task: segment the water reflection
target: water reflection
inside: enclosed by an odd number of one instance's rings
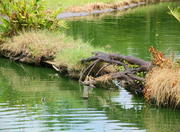
[[[92,16],[88,19],[85,18],[80,20],[76,19],[68,21],[70,28],[65,32],[69,35],[74,37],[75,40],[79,38],[84,40],[85,42],[88,41],[93,45],[103,47],[111,50],[111,51],[123,54],[128,55],[136,56],[141,58],[148,59],[149,56],[148,49],[151,45],[161,50],[167,54],[174,53],[180,56],[180,26],[176,19],[175,19],[170,15],[168,13],[168,6],[172,7],[180,5],[180,3],[174,3],[162,3],[158,4],[130,10],[126,11],[123,16],[121,12],[103,16],[91,19]]]
[[[0,131],[8,131],[6,132],[15,131],[59,131],[99,131],[97,132],[110,131],[124,131],[133,132],[148,131],[152,132],[157,131],[163,132],[172,130],[174,131],[179,130],[180,112],[166,109],[157,109],[144,105],[142,99],[133,96],[123,89],[119,90],[112,90],[94,89],[80,86],[77,82],[56,76],[54,72],[48,69],[28,66],[20,64],[13,63],[3,59],[1,59],[0,64],[0,122],[1,126]],[[87,98],[82,98],[84,96]]]

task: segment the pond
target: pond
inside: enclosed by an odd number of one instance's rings
[[[7,132],[18,132],[22,131],[29,132],[65,131],[72,132],[123,132],[180,132],[180,111],[164,108],[158,108],[154,106],[150,106],[144,102],[141,98],[132,95],[124,89],[116,90],[104,90],[100,88],[94,89],[81,86],[78,82],[64,78],[59,77],[55,72],[48,68],[36,67],[15,63],[2,58],[0,58],[0,131]],[[146,59],[149,59],[148,48],[152,45],[166,53],[170,54],[173,50],[177,57],[180,56],[180,26],[174,18],[167,13],[168,12],[167,5],[176,5],[180,3],[164,3],[162,4],[134,9],[121,13],[115,13],[85,18],[72,20],[68,21],[70,27],[66,32],[69,36],[73,36],[75,40],[79,38],[89,42],[95,46],[104,47],[114,52],[115,52],[127,55],[131,55]],[[88,91],[88,99],[82,98],[86,96]]]
[[[113,52],[116,52],[122,54],[136,56],[145,59],[150,56],[148,52],[149,47],[153,46],[164,52],[166,54],[173,54],[180,55],[180,24],[170,15],[167,13],[169,12],[168,7],[172,7],[180,5],[180,3],[174,3],[162,3],[154,5],[137,8],[128,10],[125,12],[116,12],[109,14],[96,16],[86,17],[82,19],[75,19],[69,22],[70,28],[66,32],[68,35],[73,36],[74,39],[82,39],[86,42],[90,42],[92,45],[106,48]]]

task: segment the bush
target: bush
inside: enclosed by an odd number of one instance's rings
[[[2,24],[0,24],[0,33],[6,36],[10,36],[18,33],[18,31],[26,30],[39,29],[46,29],[51,30],[58,29],[61,27],[65,27],[65,23],[64,22],[59,20],[56,18],[57,14],[59,14],[61,10],[51,11],[46,10],[44,2],[40,0],[0,0],[0,22],[1,20]]]

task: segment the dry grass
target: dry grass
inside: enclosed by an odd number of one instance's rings
[[[144,93],[145,94],[145,98],[146,100],[155,102],[158,106],[162,105],[163,106],[178,107],[179,109],[180,105],[180,66],[174,63],[173,62],[171,59],[167,58],[165,58],[163,54],[152,48],[150,50],[153,55],[154,58],[153,63],[155,66],[146,76],[146,81]]]
[[[61,8],[71,11],[86,11],[91,10],[95,7],[95,9],[97,9],[96,7],[98,7],[99,10],[99,6],[100,4],[100,7],[103,7],[102,10],[104,7],[104,5],[109,5],[106,7],[112,6],[110,5],[118,5],[119,8],[119,4],[122,4],[123,2],[124,1],[128,3],[131,2],[129,3],[140,2],[145,2],[149,3],[168,1],[174,1],[172,0],[45,0],[47,3],[48,8],[53,9]],[[94,5],[98,5],[98,6],[93,6]],[[92,8],[88,8],[90,7],[92,7]],[[88,9],[86,10],[87,7]],[[115,7],[117,6],[113,6]]]
[[[147,100],[151,100],[156,102],[157,105],[170,106],[175,107],[179,107],[180,105],[180,68],[163,68],[155,67],[157,68],[153,68],[151,72],[147,75],[146,80],[146,89],[145,96]]]
[[[89,57],[92,55],[92,52],[99,51],[104,51],[104,49],[102,48],[95,48],[89,44],[84,42],[80,40],[74,40],[70,37],[68,37],[59,32],[36,31],[35,31],[30,31],[32,32],[25,32],[21,33],[18,35],[13,37],[6,42],[0,45],[0,52],[4,54],[5,56],[10,57],[14,59],[18,58],[17,60],[22,61],[20,62],[35,64],[39,64],[43,61],[47,61],[50,63],[52,63],[58,67],[62,66],[67,68],[68,70],[72,70],[76,72],[77,69],[82,69],[80,62],[81,59]]]
[[[7,42],[1,45],[1,50],[10,51],[11,55],[15,56],[23,53],[23,54],[36,60],[38,60],[42,58],[42,57],[49,58],[53,58],[57,51],[62,48],[70,46],[69,45],[64,43],[61,41],[61,37],[57,37],[59,36],[51,33],[48,33],[44,31],[34,32],[36,31],[32,31],[30,32],[25,32],[18,34],[20,35],[15,36],[12,38]]]
[[[120,1],[114,2],[109,3],[99,2],[89,4],[82,6],[72,6],[66,9],[65,12],[81,12],[85,11],[86,12],[90,12],[94,10],[101,10],[109,8],[113,9],[117,9],[119,7],[126,6],[133,3],[136,3],[144,1],[145,0],[124,0]]]
[[[101,10],[106,8],[110,8],[110,5],[102,2],[98,2],[96,3],[90,4],[83,6],[73,6],[69,7],[66,11],[71,12],[77,12],[88,11],[89,12],[95,10]]]

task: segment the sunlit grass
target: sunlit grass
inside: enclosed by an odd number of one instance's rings
[[[82,58],[86,58],[92,56],[92,52],[99,51],[106,51],[102,48],[96,48],[92,46],[86,42],[86,43],[81,40],[77,40],[75,41],[71,38],[69,37],[65,39],[66,42],[64,43],[68,42],[66,43],[71,43],[71,47],[65,48],[61,50],[59,50],[54,60],[56,64],[61,65],[65,65],[69,67],[70,68],[72,68],[78,64]]]
[[[125,1],[123,0],[45,0],[47,4],[48,7],[52,9],[59,8],[63,8],[65,9],[71,6],[81,6],[87,4],[99,2],[103,2],[105,3],[112,2]]]
[[[92,56],[92,52],[99,51],[106,51],[102,48],[96,48],[92,46],[86,42],[84,42],[81,40],[74,40],[70,37],[68,37],[59,32],[36,31],[31,31],[29,32],[23,32],[18,35],[13,37],[6,42],[1,45],[1,50],[10,52],[11,56],[18,56],[23,53],[25,55],[30,58],[36,63],[38,64],[41,60],[42,58],[46,58],[46,60],[50,60],[52,61],[58,66],[62,65],[71,68],[79,64],[80,60],[84,58]]]
[[[31,31],[27,32],[23,32],[16,36],[14,36],[11,38],[6,42],[1,45],[1,50],[6,50],[11,51],[12,54],[17,55],[22,53],[28,55],[26,56],[30,56],[36,60],[37,60],[43,57],[49,58],[50,56],[54,56],[57,51],[57,49],[67,47],[68,45],[61,42],[61,38],[54,34],[46,31]]]
[[[173,15],[180,23],[180,7],[179,7],[172,9],[173,8],[169,8],[170,10],[170,14]]]

